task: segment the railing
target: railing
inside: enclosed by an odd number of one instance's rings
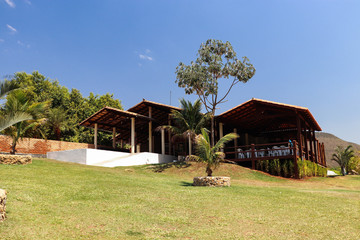
[[[272,158],[277,157],[275,158],[293,157],[295,152],[296,145],[297,145],[296,141],[290,142],[292,143],[286,142],[273,143],[263,144],[259,144],[255,145],[255,144],[241,146],[231,147],[224,148],[224,152],[226,153],[226,158],[239,161],[248,161],[254,159],[261,159]],[[299,155],[298,151],[296,154]]]

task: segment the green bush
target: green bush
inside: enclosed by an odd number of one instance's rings
[[[327,168],[326,168],[311,161],[298,159],[297,164],[298,164],[299,178],[310,177],[314,176],[325,177],[327,176]]]

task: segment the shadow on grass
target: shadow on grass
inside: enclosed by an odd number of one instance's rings
[[[194,185],[193,184],[192,182],[181,181],[180,183],[180,187],[181,186],[189,187]]]
[[[132,236],[143,236],[145,235],[141,232],[129,230],[125,232],[127,235]]]
[[[160,164],[152,165],[151,167],[154,172],[162,172],[167,169],[173,167],[173,166],[179,169],[182,168],[186,168],[191,166],[191,164],[187,162],[183,161],[180,161],[176,162],[168,163],[164,164]]]

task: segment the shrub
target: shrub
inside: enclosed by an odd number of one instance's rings
[[[299,178],[317,176],[322,177],[326,177],[327,175],[327,168],[324,167],[313,162],[306,160],[302,160],[298,159],[297,164],[298,164]]]

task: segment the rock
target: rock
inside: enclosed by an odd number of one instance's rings
[[[1,189],[0,190],[0,222],[4,220],[5,220],[6,216],[6,204],[7,194],[5,190]]]
[[[220,176],[211,177],[207,176],[208,177],[194,177],[193,182],[193,186],[206,186],[221,187],[225,186],[230,187],[230,177],[226,177]]]
[[[357,171],[353,170],[352,169],[349,173],[349,174],[354,175],[359,175],[359,173]]]
[[[9,165],[18,164],[22,165],[32,163],[32,157],[28,155],[10,155],[0,154],[0,164],[5,164]]]

